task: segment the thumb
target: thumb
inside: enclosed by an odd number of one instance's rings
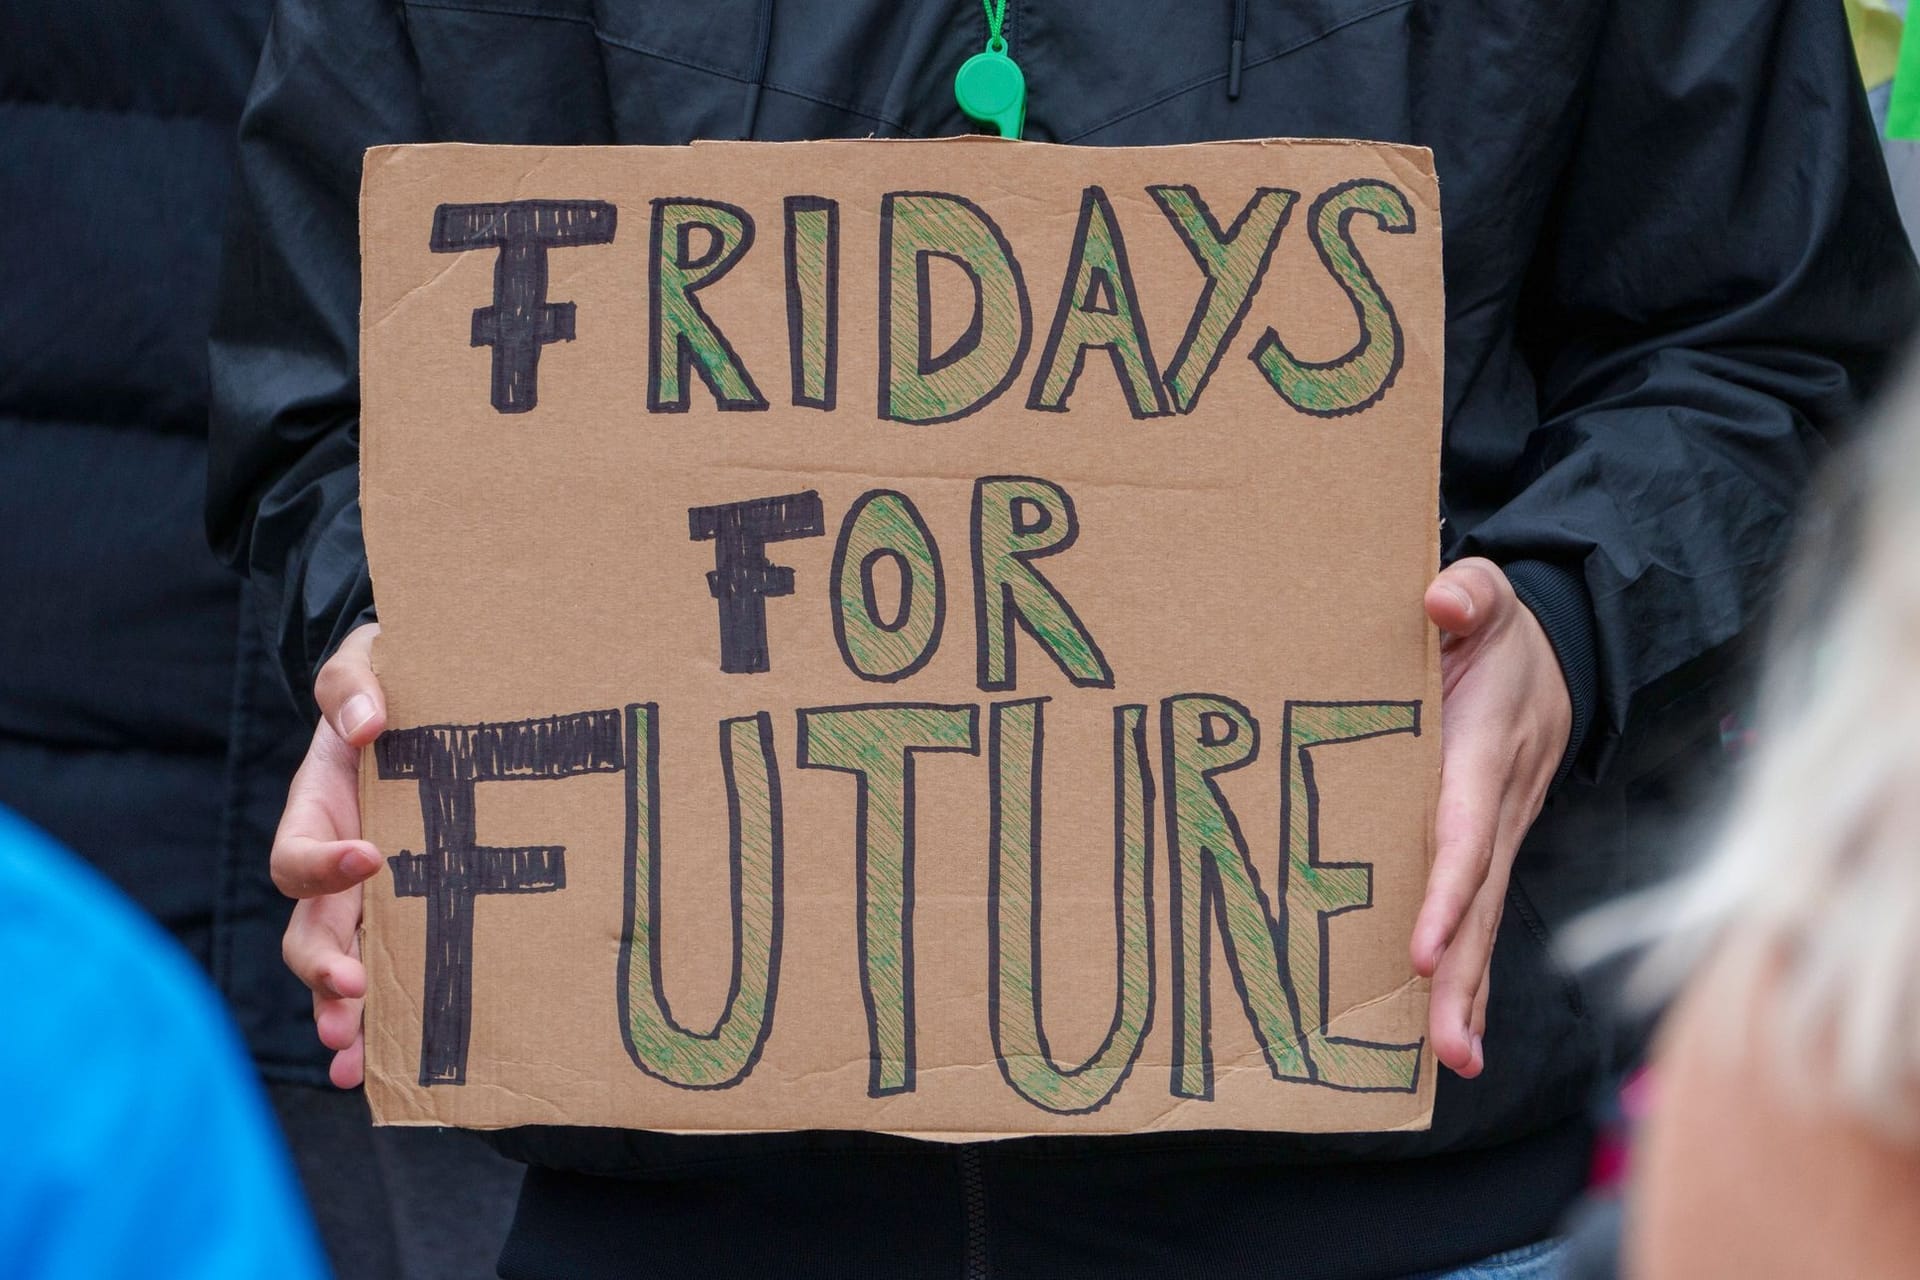
[[[1501,569],[1489,559],[1474,557],[1460,560],[1444,569],[1429,586],[1424,596],[1424,606],[1430,620],[1443,631],[1456,636],[1472,635],[1496,620],[1513,597],[1512,589]]]
[[[322,713],[343,741],[355,748],[371,743],[385,727],[386,713],[384,697],[371,663],[373,638],[379,633],[378,623],[368,623],[352,630],[316,676],[315,699]]]

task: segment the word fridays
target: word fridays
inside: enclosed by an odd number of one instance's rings
[[[1103,187],[1085,187],[1063,282],[1025,402],[1032,410],[1065,412],[1089,350],[1105,350],[1135,419],[1191,413],[1252,304],[1300,193],[1261,187],[1225,228],[1192,185],[1150,185],[1144,190],[1175,230],[1205,278],[1187,328],[1165,368],[1155,363],[1119,220]],[[880,218],[877,415],[885,420],[926,425],[965,417],[998,399],[1021,375],[1035,329],[1028,290],[1015,248],[989,213],[964,196],[932,191],[894,191],[882,196]],[[617,206],[593,199],[440,204],[430,238],[433,252],[496,251],[493,303],[473,313],[471,343],[492,348],[491,403],[500,413],[524,413],[537,405],[540,351],[577,334],[575,304],[547,301],[549,251],[615,241]],[[745,208],[718,200],[676,197],[653,199],[649,237],[648,409],[657,413],[686,413],[696,377],[723,411],[765,411],[770,402],[700,295],[727,275],[755,245],[756,221]],[[1361,328],[1357,345],[1335,360],[1312,363],[1295,358],[1270,327],[1256,341],[1249,356],[1284,402],[1303,413],[1327,417],[1361,412],[1386,393],[1403,361],[1403,339],[1395,312],[1354,243],[1349,223],[1364,214],[1390,234],[1413,233],[1416,219],[1404,194],[1383,180],[1365,179],[1335,185],[1315,198],[1306,221],[1320,259],[1350,301]],[[837,200],[788,195],[782,205],[791,404],[800,408],[835,409],[839,368],[840,210]],[[971,293],[968,322],[943,345],[934,336],[935,273]]]

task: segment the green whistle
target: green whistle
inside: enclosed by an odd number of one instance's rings
[[[996,127],[1002,137],[1020,138],[1024,127],[1027,94],[1024,74],[1018,64],[1006,54],[1006,41],[990,40],[986,49],[966,60],[957,71],[954,83],[956,98],[962,111],[977,122]]]

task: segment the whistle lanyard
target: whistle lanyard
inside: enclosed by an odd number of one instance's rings
[[[963,112],[978,123],[994,126],[1003,137],[1019,138],[1023,132],[1027,96],[1025,76],[1018,64],[1008,55],[1003,30],[1008,0],[982,0],[989,32],[985,48],[965,61],[955,74],[954,87],[957,102]]]

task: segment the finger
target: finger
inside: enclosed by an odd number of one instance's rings
[[[330,1081],[338,1088],[349,1089],[359,1086],[363,1082],[364,1050],[364,1039],[357,1039],[348,1048],[336,1053],[329,1070]]]
[[[385,727],[386,715],[384,696],[372,666],[372,644],[380,629],[376,622],[353,629],[321,669],[315,680],[315,699],[323,715],[345,745],[356,748],[371,743]]]
[[[329,1049],[343,1051],[351,1047],[361,1036],[364,1002],[360,999],[338,999],[317,994],[314,998],[314,1020],[319,1040]]]
[[[1491,965],[1519,841],[1530,824],[1509,804],[1502,809],[1490,870],[1433,977],[1430,1026],[1438,1056],[1466,1079],[1478,1075],[1485,1067],[1484,1039],[1491,988]]]
[[[276,885],[288,898],[309,899],[344,892],[359,885],[379,870],[380,855],[374,845],[362,840],[340,841],[313,840],[302,836],[283,836],[275,842],[271,856],[271,874]]]
[[[290,925],[288,936],[290,949],[297,944],[316,948],[319,965],[314,991],[314,1018],[317,1035],[323,1045],[337,1051],[336,1062],[348,1076],[360,1070],[356,1061],[363,1032],[365,972],[358,955],[358,895],[342,895],[296,906],[296,915],[302,917]]]
[[[283,936],[282,953],[288,968],[316,995],[334,999],[363,997],[366,987],[365,969],[357,956],[356,933],[360,909],[359,894],[342,894],[306,900],[297,904]]]
[[[270,866],[275,884],[289,897],[304,898],[346,890],[376,872],[381,861],[376,847],[359,838],[357,751],[345,745],[328,723],[317,725],[311,746],[293,780],[271,853]]]
[[[1490,959],[1504,904],[1504,886],[1489,882],[1476,898],[1464,928],[1447,951],[1433,979],[1430,1001],[1430,1030],[1437,1058],[1464,1078],[1474,1078],[1484,1067],[1485,996],[1489,987]]]
[[[1486,882],[1494,861],[1505,768],[1472,742],[1455,740],[1443,755],[1441,789],[1436,811],[1436,854],[1410,944],[1410,956],[1416,973],[1432,978],[1469,909]]]
[[[1456,636],[1472,635],[1499,617],[1513,598],[1512,589],[1501,569],[1491,561],[1472,556],[1448,566],[1432,581],[1425,594],[1424,606],[1431,621],[1443,631]]]

